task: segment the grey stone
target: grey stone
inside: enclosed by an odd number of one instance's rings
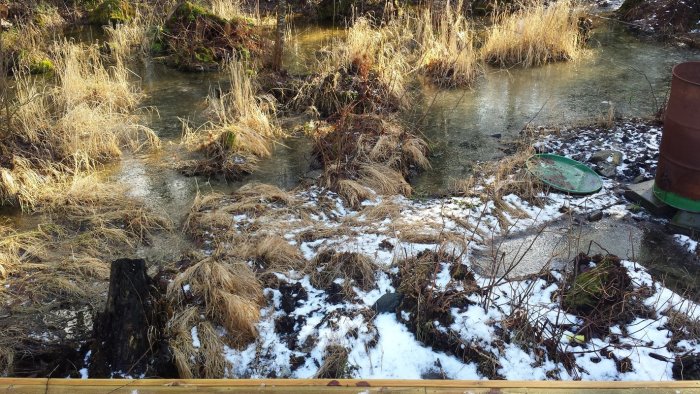
[[[609,178],[615,177],[617,168],[616,166],[609,163],[601,163],[596,166],[595,171],[602,176]]]
[[[593,222],[599,221],[603,218],[603,214],[602,210],[598,210],[591,212],[588,216],[588,221]]]
[[[401,302],[404,296],[400,293],[384,293],[375,303],[372,308],[377,314],[386,313],[395,313]]]
[[[627,199],[643,207],[653,215],[658,216],[671,216],[676,210],[663,202],[654,196],[653,191],[654,180],[647,181],[632,185],[628,185],[624,195]]]
[[[616,166],[621,165],[623,158],[623,153],[618,151],[612,150],[602,150],[595,153],[590,157],[589,162],[598,164],[607,163]]]
[[[322,176],[323,172],[322,170],[314,170],[307,172],[304,176],[305,178],[314,180],[318,179]]]

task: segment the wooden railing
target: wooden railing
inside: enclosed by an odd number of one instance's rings
[[[700,394],[700,381],[642,382],[518,381],[467,381],[445,380],[339,380],[317,379],[263,379],[259,380],[239,379],[144,379],[140,380],[78,379],[56,379],[0,378],[0,393],[54,393],[58,394],[89,393],[139,393],[186,392],[273,393],[451,393],[695,393]]]

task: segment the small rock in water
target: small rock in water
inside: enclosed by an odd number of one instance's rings
[[[377,314],[386,313],[395,313],[396,309],[400,304],[403,298],[403,295],[399,293],[384,293],[375,303],[372,308]]]

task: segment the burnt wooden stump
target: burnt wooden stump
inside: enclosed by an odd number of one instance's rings
[[[148,372],[150,363],[153,358],[153,347],[149,338],[149,329],[153,334],[162,330],[150,328],[157,325],[157,295],[147,274],[145,261],[141,259],[120,259],[112,262],[107,303],[104,311],[96,316],[94,326],[94,339],[89,370],[90,377],[138,377]]]

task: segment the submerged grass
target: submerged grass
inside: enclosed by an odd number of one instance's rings
[[[583,40],[579,28],[579,19],[583,14],[582,9],[572,0],[565,0],[552,3],[548,3],[541,1],[531,5],[520,7],[514,13],[500,12],[495,17],[495,23],[488,31],[486,40],[481,50],[483,59],[490,64],[503,67],[514,66],[529,67],[542,65],[551,62],[569,60],[575,60],[581,55],[582,49],[581,44]]]

